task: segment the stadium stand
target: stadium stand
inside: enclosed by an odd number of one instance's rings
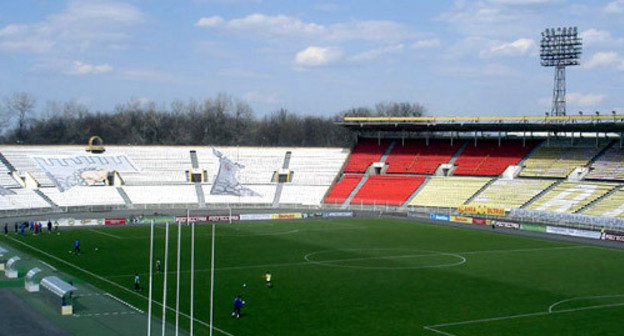
[[[245,185],[260,196],[245,196],[223,195],[211,195],[210,193],[211,185],[204,185],[203,188],[206,205],[207,204],[264,204],[268,205],[272,204],[276,190],[276,184],[271,185]]]
[[[127,185],[158,185],[163,183],[174,184],[180,184],[188,182],[184,172],[191,167],[190,154],[189,156],[190,147],[158,146],[131,146],[125,147],[107,146],[106,155],[126,155],[139,170],[135,172],[121,172],[120,175]]]
[[[496,139],[478,141],[476,147],[474,143],[469,143],[457,158],[454,163],[457,167],[452,174],[457,175],[498,176],[509,166],[516,165],[537,145],[538,141],[526,141],[524,148],[522,140],[510,139],[502,140],[500,146]]]
[[[582,214],[587,215],[606,216],[615,217],[624,217],[624,189],[619,189],[615,191],[615,192],[599,201],[584,211],[583,210]]]
[[[547,192],[525,208],[536,210],[556,212],[566,212],[573,213],[607,193],[618,185],[610,183],[584,182],[578,182],[564,181]]]
[[[214,147],[230,160],[244,166],[237,174],[239,182],[244,185],[250,184],[259,185],[266,185],[271,184],[271,180],[274,172],[282,167],[285,153],[292,149],[281,147]],[[213,153],[212,148],[201,147],[196,149],[200,167],[208,168],[208,180],[213,181],[219,169],[219,160]]]
[[[311,185],[305,186],[284,184],[280,200],[280,204],[299,204],[311,206],[318,206],[321,202],[328,189],[328,186],[317,186]]]
[[[0,186],[7,188],[19,188],[20,184],[10,175],[10,171],[8,167],[3,163],[0,163]]]
[[[0,210],[34,209],[43,208],[50,208],[50,204],[49,204],[42,198],[33,191],[26,189],[12,189],[15,194],[7,195],[0,195]]]
[[[408,206],[424,206],[447,207],[456,207],[463,204],[467,201],[477,192],[487,184],[490,180],[489,178],[477,177],[446,177],[433,176],[429,180],[412,200]]]
[[[60,192],[57,188],[41,188],[40,190],[56,204],[60,206],[79,206],[102,205],[121,205],[125,204],[115,187],[105,186],[90,186],[88,187],[76,186],[64,192]]]
[[[20,173],[30,172],[33,177],[44,187],[50,187],[54,186],[53,181],[46,176],[45,172],[40,168],[32,158],[33,156],[48,155],[71,155],[76,153],[80,148],[84,154],[84,149],[77,146],[3,146],[1,151],[5,157],[14,167]]]
[[[528,159],[524,161],[524,168],[519,176],[532,177],[554,177],[565,178],[578,167],[587,165],[592,158],[593,158],[609,144],[609,141],[601,141],[597,147],[594,139],[577,139],[572,147],[569,139],[551,139],[550,144],[544,143],[532,153]]]
[[[196,204],[199,202],[193,185],[161,185],[159,186],[149,185],[143,186],[123,186],[122,188],[131,200],[133,204]]]
[[[385,161],[389,165],[385,173],[414,174],[433,174],[440,164],[448,163],[460,146],[462,142],[456,141],[452,146],[449,140],[431,140],[427,146],[425,139],[417,139],[415,140],[406,140],[404,145],[397,141]]]
[[[292,150],[289,168],[294,174],[290,185],[321,186],[325,186],[324,194],[332,183],[342,166],[348,154],[348,150],[343,148],[325,148],[321,149],[309,148],[297,148]]]
[[[351,204],[376,204],[401,205],[407,201],[407,200],[422,183],[426,177],[422,176],[396,175],[371,175],[359,190],[351,201]]]
[[[619,147],[618,145],[613,145],[612,147],[607,149],[604,154],[599,157],[591,166],[591,170],[586,177],[586,179],[615,180],[622,181],[624,180],[624,149]]]
[[[528,179],[517,179],[509,180],[499,179],[494,182],[471,201],[470,204],[481,205],[479,204],[508,208],[519,208],[548,187],[555,183],[555,180]]]
[[[371,163],[378,162],[391,142],[391,140],[381,140],[380,144],[377,139],[360,138],[358,144],[356,145],[348,159],[344,172],[350,172],[354,173],[365,172]]]
[[[344,174],[340,180],[335,183],[325,200],[325,203],[343,203],[361,180],[364,174]]]

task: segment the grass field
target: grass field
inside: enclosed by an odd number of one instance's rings
[[[215,309],[214,322],[219,331],[214,334],[242,336],[261,335],[433,335],[460,336],[489,335],[623,335],[621,322],[624,318],[624,251],[591,246],[398,220],[376,219],[343,219],[337,220],[254,222],[216,225]],[[141,308],[146,310],[149,227],[108,227],[104,228],[66,230],[60,236],[44,234],[37,236],[0,238],[3,242],[36,256]],[[210,226],[197,226],[195,318],[205,323],[209,320]],[[189,312],[189,227],[184,226],[182,232],[183,248],[181,309],[185,314]],[[175,306],[175,249],[177,230],[172,226],[170,231],[169,284],[168,306]],[[237,293],[245,299],[244,315],[239,321],[230,317],[232,301]],[[164,227],[156,227],[156,257],[164,262]],[[134,271],[140,273],[144,290],[138,293],[132,291]],[[75,238],[81,239],[83,252],[79,257],[69,253]],[[154,298],[162,300],[162,274],[156,276]],[[267,289],[261,276],[269,269],[273,275],[274,288]],[[194,330],[207,335],[207,327],[198,321]],[[188,330],[188,319],[181,318],[181,325]],[[171,310],[167,319],[174,321]]]

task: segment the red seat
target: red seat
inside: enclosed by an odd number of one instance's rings
[[[364,175],[361,174],[349,174],[344,176],[339,182],[335,183],[332,189],[326,198],[324,203],[343,203],[360,181]]]
[[[451,147],[450,140],[430,140],[428,146],[423,138],[416,140],[406,140],[404,146],[398,140],[385,161],[389,165],[385,173],[416,174],[433,174],[439,165],[448,163],[459,147],[460,144],[457,140]]]
[[[365,204],[402,205],[410,197],[426,178],[425,176],[393,175],[371,175],[353,198],[350,204]]]
[[[366,139],[362,138],[358,143],[350,155],[344,170],[344,172],[365,172],[368,167],[374,162],[378,162],[387,148],[391,141],[392,140],[381,140],[381,144],[378,144],[378,140],[374,139]]]
[[[522,140],[512,140],[502,140],[500,147],[497,140],[479,140],[476,147],[472,141],[467,145],[454,163],[457,167],[453,173],[455,175],[468,175],[491,176],[500,175],[509,165],[515,165],[523,159],[538,143],[538,141],[526,141],[526,146],[522,147]]]

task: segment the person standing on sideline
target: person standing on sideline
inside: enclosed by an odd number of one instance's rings
[[[246,302],[242,300],[241,295],[237,295],[233,302],[233,306],[232,317],[240,318],[241,313],[241,309],[242,307],[245,303]]]
[[[8,230],[9,232],[8,228],[8,224],[6,223],[5,223],[4,228],[4,232],[5,236],[8,235]]]
[[[80,252],[80,242],[77,238],[74,243],[74,252],[77,256]]]
[[[55,221],[54,224],[54,229],[58,236],[59,235],[60,235],[59,229],[59,225],[58,221]]]
[[[272,284],[271,280],[272,276],[270,272],[271,271],[267,271],[263,276],[266,282],[267,289],[268,288],[272,288]]]
[[[52,222],[50,220],[47,222],[47,226],[48,232],[50,235],[52,231]]]
[[[156,264],[156,273],[160,273],[161,271],[161,263],[159,259],[157,259]]]
[[[140,283],[140,279],[138,273],[135,272],[134,283],[134,289],[135,291],[139,291],[141,290]]]

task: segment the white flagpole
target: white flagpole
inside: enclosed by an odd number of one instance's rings
[[[191,227],[191,262],[190,285],[190,336],[193,336],[194,324],[194,271],[195,239],[195,222],[190,224],[189,212],[187,208],[187,224],[193,225]]]
[[[150,245],[149,268],[149,288],[148,299],[148,303],[147,336],[151,336],[152,309],[152,293],[153,271],[153,259],[154,237],[154,222],[152,219],[150,227]]]
[[[211,278],[210,289],[210,330],[209,335],[212,336],[213,332],[214,300],[214,275],[215,253],[215,225],[213,222],[212,227],[212,232],[211,255],[211,273],[210,280]]]
[[[176,310],[175,321],[175,336],[179,336],[179,306],[180,284],[180,260],[181,238],[181,230],[182,226],[180,221],[178,221],[178,226],[177,249],[177,264],[176,287],[176,305],[175,312]]]
[[[168,261],[169,229],[169,225],[168,221],[165,225],[165,245],[164,268],[163,293],[162,316],[162,336],[165,336],[166,312],[167,290],[167,281]]]

